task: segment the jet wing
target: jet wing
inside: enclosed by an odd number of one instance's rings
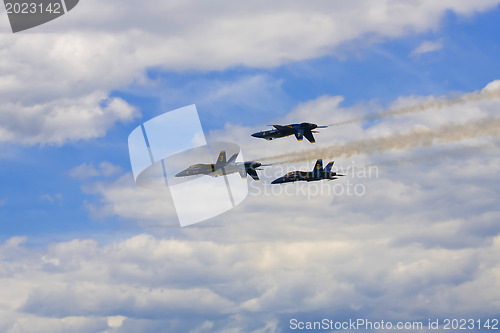
[[[315,143],[315,139],[311,131],[309,130],[305,130],[303,134],[309,142],[314,143]]]
[[[258,175],[255,169],[251,168],[249,168],[245,171],[256,181],[260,180],[259,179]]]
[[[284,126],[280,125],[276,125],[277,124],[273,125],[269,125],[274,127],[278,130],[288,130],[291,128]]]

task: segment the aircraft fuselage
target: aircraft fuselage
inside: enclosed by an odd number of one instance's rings
[[[259,178],[256,171],[262,164],[256,161],[240,162],[235,161],[237,157],[238,153],[234,154],[227,162],[226,159],[225,151],[221,151],[216,164],[195,164],[188,167],[188,168],[177,173],[174,177],[180,177],[202,175],[208,175],[214,177],[236,173],[239,173],[242,178],[246,178],[248,173],[254,180],[259,180]]]
[[[215,171],[215,165],[213,164],[195,164],[180,172],[175,175],[176,177],[180,177],[196,175],[203,174],[208,174]]]
[[[271,140],[292,135],[295,135],[296,139],[300,141],[305,137],[309,141],[314,144],[315,140],[313,134],[313,130],[319,127],[327,127],[325,126],[319,126],[315,124],[303,122],[305,123],[293,124],[283,126],[281,125],[268,125],[274,127],[274,129],[253,133],[252,136],[258,138],[262,138],[267,140]]]
[[[336,172],[325,172],[318,175],[314,175],[314,172],[306,171],[297,171],[288,174],[277,179],[271,182],[274,184],[291,182],[300,181],[308,181],[306,182],[317,181],[327,179],[332,180],[337,178]]]
[[[276,184],[292,182],[299,181],[305,181],[309,182],[311,181],[328,180],[332,180],[337,179],[337,176],[343,176],[331,170],[334,162],[332,160],[324,169],[323,166],[322,159],[318,159],[313,170],[314,171],[294,171],[290,172],[283,176],[278,178],[271,182],[272,184]]]

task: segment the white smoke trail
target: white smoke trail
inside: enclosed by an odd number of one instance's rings
[[[302,151],[277,155],[259,159],[259,161],[273,161],[273,164],[280,163],[290,163],[303,161],[307,161],[319,158],[327,159],[331,158],[346,157],[362,154],[370,155],[376,152],[380,153],[390,150],[401,150],[410,149],[420,146],[430,146],[436,143],[453,142],[483,136],[496,136],[500,135],[500,117],[487,117],[478,120],[460,124],[452,124],[439,127],[435,129],[418,128],[406,133],[399,133],[389,136],[349,142],[342,144],[335,144],[325,147],[320,147]]]
[[[491,99],[500,98],[500,85],[492,85],[478,92],[467,93],[457,98],[451,99],[433,99],[427,102],[420,103],[416,105],[392,110],[388,110],[378,114],[367,115],[362,117],[354,118],[350,120],[330,124],[327,126],[339,126],[359,122],[359,121],[372,120],[384,118],[391,116],[401,115],[406,114],[426,111],[432,109],[440,109],[447,107],[466,103],[467,102],[474,102]]]

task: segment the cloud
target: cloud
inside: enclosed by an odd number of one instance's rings
[[[87,207],[91,214],[97,217],[104,217],[117,215],[129,219],[138,220],[144,227],[153,224],[157,225],[176,226],[178,223],[171,197],[169,192],[163,189],[159,190],[145,189],[140,188],[135,185],[132,173],[128,173],[111,183],[103,182],[98,182],[84,186],[84,192],[91,194],[98,194],[103,199],[99,202],[88,202]],[[133,197],[133,202],[128,201]]]
[[[102,94],[93,94],[76,100],[66,99],[58,99],[45,103],[29,105],[23,105],[22,102],[0,104],[0,118],[2,122],[0,129],[0,142],[13,142],[19,144],[31,145],[39,143],[61,145],[69,141],[76,140],[91,139],[103,136],[117,122],[129,122],[138,116],[136,109],[120,98],[112,98],[106,99]]]
[[[93,212],[122,217],[144,228],[144,234],[106,244],[89,241],[76,241],[57,244],[47,249],[44,275],[65,272],[76,281],[86,280],[85,287],[67,282],[55,287],[32,289],[22,304],[23,310],[41,317],[94,315],[125,316],[120,329],[129,330],[162,325],[182,331],[216,331],[257,332],[261,331],[284,332],[291,317],[311,316],[316,319],[335,315],[335,319],[362,318],[392,320],[419,320],[441,316],[474,315],[486,317],[495,315],[499,283],[497,252],[500,244],[497,205],[500,192],[494,181],[500,164],[498,139],[476,138],[458,142],[384,153],[336,160],[338,167],[350,166],[353,159],[360,168],[368,164],[377,167],[377,172],[369,175],[354,172],[339,181],[281,185],[270,185],[269,180],[285,171],[281,167],[292,167],[310,171],[313,162],[269,167],[260,172],[262,182],[250,182],[250,195],[240,206],[216,218],[187,228],[176,228],[175,213],[168,195],[161,198],[155,193],[136,188],[129,174],[116,181],[99,182],[89,188],[96,199]],[[433,128],[445,125],[453,114],[459,123],[476,120],[497,113],[498,99],[451,104],[425,112],[407,113],[381,119],[367,127],[361,122],[321,130],[316,145],[337,140],[341,142],[413,127],[418,123]],[[324,96],[298,106],[284,118],[284,122],[307,115],[314,119],[342,118],[367,112],[363,103],[347,109],[340,106],[341,97]],[[248,137],[251,128],[227,123],[224,133],[235,140],[242,138],[242,146],[254,151],[261,147],[271,150],[292,150],[302,143],[290,138],[267,142]],[[434,99],[428,95],[399,98],[393,105],[405,107]],[[75,304],[73,310],[60,306],[42,307],[46,299]],[[348,187],[363,186],[362,194],[347,193]],[[188,312],[191,320],[180,323],[174,319],[185,318]],[[223,136],[222,131],[213,131],[208,137]],[[497,83],[493,82],[484,89],[493,89]]]
[[[336,159],[336,165],[369,164],[380,168],[372,178],[354,175],[332,182],[277,186],[267,184],[274,174],[284,172],[280,165],[265,168],[261,183],[252,182],[251,194],[242,205],[210,221],[180,230],[169,194],[136,188],[130,173],[115,180],[98,180],[83,188],[94,199],[86,204],[91,214],[105,223],[108,216],[135,223],[145,231],[137,236],[100,242],[93,239],[75,239],[34,248],[26,237],[13,237],[0,244],[0,330],[7,332],[37,331],[54,332],[146,332],[150,331],[285,332],[290,317],[312,316],[316,319],[331,315],[338,319],[361,318],[399,320],[451,316],[484,318],[497,315],[500,282],[498,254],[500,248],[497,175],[500,164],[500,149],[496,138],[471,138],[465,141],[364,156]],[[318,3],[316,8],[301,2],[239,5],[227,2],[227,8],[191,2],[132,3],[134,11],[115,2],[100,3],[100,13],[86,0],[75,11],[47,28],[68,25],[69,29],[86,28],[75,44],[63,35],[24,34],[17,40],[5,38],[2,43],[21,43],[11,50],[24,51],[1,58],[19,71],[19,82],[9,75],[4,83],[13,97],[28,89],[19,111],[34,123],[17,122],[13,111],[5,120],[8,124],[0,133],[5,141],[14,140],[27,144],[65,142],[101,136],[116,122],[133,120],[134,112],[127,104],[101,105],[111,88],[140,77],[144,66],[159,65],[166,69],[215,69],[238,64],[270,66],[331,52],[343,40],[351,40],[373,31],[386,38],[433,27],[447,7],[463,15],[488,8],[497,2],[420,2],[409,5],[386,1],[387,7],[361,1],[345,4]],[[317,133],[317,146],[410,130],[417,125],[436,129],[453,119],[461,123],[496,114],[498,100],[488,100],[385,118],[373,123],[358,122]],[[325,120],[340,121],[367,114],[367,105],[341,106],[341,96],[326,96],[301,104],[280,120],[284,122],[305,118],[318,123]],[[312,145],[289,138],[268,142],[250,137],[254,127],[226,123],[225,131],[212,131],[209,138],[228,138],[241,143],[247,157],[269,156],[277,150],[287,152]],[[113,167],[83,164],[70,171],[77,177],[90,177],[97,173],[114,173]],[[393,105],[399,108],[430,100],[429,96],[400,97]],[[60,103],[71,110],[75,100],[82,102],[72,121],[53,109]],[[313,33],[335,23],[341,37]],[[177,28],[177,37],[161,38],[158,26]],[[365,190],[362,195],[347,195],[347,187],[361,184]],[[311,162],[286,165],[295,168],[312,168]],[[56,89],[69,93],[62,103]],[[46,44],[45,53],[36,54],[33,50]],[[45,80],[53,77],[54,92]],[[111,32],[131,32],[112,38]],[[287,31],[295,20],[299,29]],[[39,65],[32,72],[27,62]],[[129,29],[124,27],[122,19],[128,18]],[[300,47],[303,36],[312,37]],[[182,27],[183,19],[195,24]],[[46,61],[60,55],[59,62]],[[335,195],[334,188],[346,190]]]
[[[492,121],[497,120],[499,104],[498,80],[491,82],[481,90],[448,97],[438,96],[402,96],[392,102],[387,111],[372,103],[360,103],[348,108],[342,106],[343,97],[323,95],[313,100],[300,103],[285,116],[274,121],[278,124],[298,123],[304,121],[312,122],[321,125],[333,125],[328,128],[320,129],[315,135],[316,143],[312,145],[306,141],[298,142],[292,137],[278,139],[271,142],[251,137],[250,134],[264,129],[264,125],[254,126],[244,126],[228,123],[223,130],[210,131],[209,141],[229,141],[238,142],[247,160],[265,160],[270,163],[277,162],[286,163],[311,161],[319,158],[350,159],[365,163],[367,154],[387,152],[392,149],[403,149],[402,154],[420,145],[426,146],[433,144],[443,147],[460,140],[462,144],[489,144],[490,140],[489,136],[497,136],[498,132]]]
[[[181,105],[187,105],[195,103],[204,126],[210,127],[215,125],[219,126],[227,121],[232,122],[256,122],[264,115],[268,115],[270,110],[279,113],[284,113],[288,108],[290,98],[283,89],[283,80],[275,78],[268,74],[246,74],[233,76],[232,74],[224,75],[216,74],[215,78],[186,75],[190,80],[180,82],[169,75],[157,75],[155,71],[151,78],[129,89],[140,95],[157,96],[161,99],[163,110],[173,109]],[[163,92],[169,91],[168,96]]]
[[[24,144],[63,144],[70,141],[91,139],[102,136],[117,122],[131,121],[135,115],[133,108],[120,99],[111,98],[108,105],[102,105],[112,91],[137,82],[145,82],[145,71],[151,68],[175,72],[189,70],[206,71],[223,70],[237,66],[268,68],[288,63],[334,54],[336,49],[346,43],[363,40],[368,36],[376,36],[375,41],[426,31],[437,27],[442,16],[450,10],[462,15],[468,15],[487,10],[498,4],[498,0],[435,2],[421,1],[405,4],[395,1],[388,1],[381,4],[365,0],[343,3],[320,1],[313,4],[296,1],[280,1],[262,4],[244,3],[219,0],[207,6],[191,1],[160,4],[155,1],[134,2],[89,0],[62,18],[21,34],[6,34],[0,43],[2,48],[0,88],[0,141]]]
[[[443,42],[442,40],[439,40],[435,41],[425,41],[423,42],[411,52],[411,55],[417,56],[426,53],[434,52],[439,50],[443,48]]]
[[[416,126],[413,131],[406,133],[397,133],[390,136],[381,137],[349,142],[343,145],[335,144],[330,146],[288,153],[280,154],[260,159],[265,162],[272,161],[279,161],[279,163],[305,161],[317,158],[326,157],[330,158],[337,157],[350,157],[354,155],[366,154],[371,155],[375,153],[383,153],[390,150],[402,150],[407,151],[419,146],[430,146],[435,144],[460,141],[468,139],[486,136],[498,137],[500,134],[500,118],[496,117],[486,117],[478,121],[461,124],[444,126],[432,130],[421,126]]]
[[[102,176],[103,177],[108,177],[116,175],[121,173],[122,171],[121,167],[117,166],[105,161],[106,162],[101,162],[98,166],[98,168],[94,167],[93,163],[84,163],[73,168],[69,172],[70,177],[78,179],[85,179]]]
[[[44,194],[41,196],[41,200],[50,202],[51,203],[57,202],[55,201],[61,202],[63,201],[63,197],[62,194],[58,193],[54,195],[46,194]]]
[[[56,333],[73,332],[83,333],[86,332],[111,332],[106,330],[111,327],[106,324],[106,320],[103,318],[79,317],[54,318],[40,317],[32,315],[24,315],[16,316],[15,314],[3,312],[5,317],[10,319],[4,320],[11,323],[9,323],[3,327],[5,332],[13,333],[28,332],[52,332]]]
[[[276,66],[291,61],[298,61],[328,54],[338,45],[371,34],[392,38],[401,36],[411,32],[421,32],[437,27],[440,18],[448,9],[465,16],[494,7],[499,1],[485,0],[472,3],[465,1],[434,3],[419,1],[409,4],[402,4],[396,1],[388,1],[379,5],[365,0],[354,1],[346,4],[320,1],[307,5],[298,1],[277,1],[272,4],[234,3],[222,0],[214,2],[209,6],[201,6],[195,1],[187,1],[181,4],[165,5],[150,1],[140,3],[111,1],[106,3],[91,1],[74,13],[71,20],[54,22],[52,29],[61,28],[83,31],[128,32],[125,38],[134,40],[139,61],[146,60],[177,69],[223,69],[231,66],[242,65],[253,67]],[[154,44],[161,35],[162,43]]]
[[[494,255],[500,243],[497,235],[476,244],[457,248],[425,247],[413,242],[394,244],[390,241],[421,227],[422,222],[410,217],[402,226],[399,217],[380,222],[361,221],[361,215],[351,226],[342,215],[335,223],[327,216],[303,220],[290,218],[299,211],[295,210],[283,216],[268,214],[280,228],[266,229],[262,222],[250,224],[246,214],[236,228],[229,225],[212,233],[207,229],[193,229],[184,235],[188,239],[163,239],[146,233],[104,245],[91,240],[77,240],[54,244],[42,251],[45,261],[39,261],[40,255],[27,248],[23,257],[14,256],[15,262],[5,260],[2,265],[15,274],[3,277],[2,294],[18,293],[16,297],[3,302],[3,310],[13,314],[3,319],[7,332],[38,322],[42,332],[61,327],[86,327],[86,331],[116,326],[108,317],[119,317],[121,321],[120,331],[144,330],[152,324],[186,331],[204,327],[212,331],[231,328],[238,332],[251,332],[274,323],[272,332],[283,332],[275,324],[286,325],[284,318],[309,313],[319,316],[346,312],[365,318],[388,317],[384,320],[418,319],[428,315],[466,315],[472,311],[485,315],[493,315],[498,283],[483,283],[497,280],[498,260]],[[444,225],[442,238],[450,237]],[[268,234],[267,239],[257,237],[264,233]],[[448,228],[455,224],[448,220]],[[190,320],[181,320],[189,315]]]

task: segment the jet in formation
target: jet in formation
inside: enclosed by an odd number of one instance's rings
[[[263,138],[267,140],[271,140],[292,135],[295,135],[296,139],[300,141],[305,137],[309,142],[314,143],[315,141],[313,133],[319,133],[313,130],[317,128],[325,128],[328,126],[319,126],[315,124],[311,123],[304,122],[299,124],[292,124],[283,126],[281,125],[267,125],[272,126],[276,129],[258,132],[251,135],[254,137]]]
[[[233,154],[230,159],[226,161],[226,151],[221,151],[215,164],[195,164],[190,166],[186,169],[176,174],[175,177],[181,177],[197,175],[209,175],[213,177],[216,177],[228,174],[239,173],[242,178],[246,178],[249,174],[255,181],[260,180],[256,171],[259,167],[264,166],[259,162],[254,161],[242,162],[236,162],[238,153]]]
[[[301,181],[308,181],[306,182],[323,180],[325,179],[330,180],[335,180],[339,176],[345,176],[332,171],[331,171],[334,161],[329,162],[324,169],[322,159],[318,159],[313,170],[314,171],[293,171],[288,173],[282,177],[278,178],[271,182],[273,184],[277,184],[290,182]]]

